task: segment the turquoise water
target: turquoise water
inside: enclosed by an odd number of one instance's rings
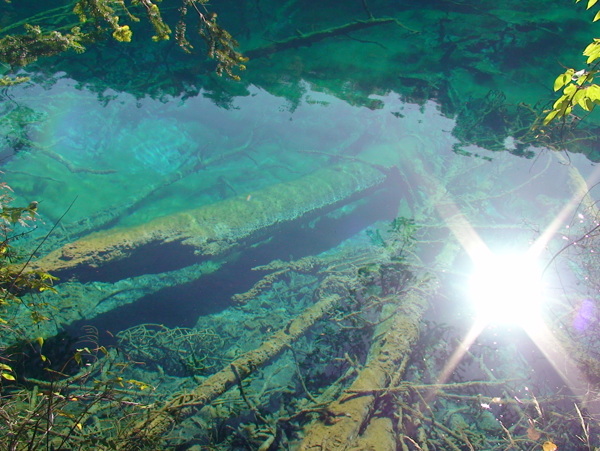
[[[237,3],[224,1],[214,5],[220,23],[232,33],[250,59],[240,81],[217,76],[203,54],[185,55],[171,42],[154,44],[141,24],[133,43],[102,42],[79,54],[68,52],[19,69],[32,81],[1,90],[2,172],[18,206],[39,201],[34,230],[13,241],[25,254],[36,251],[30,266],[57,275],[56,293],[25,294],[26,304],[6,306],[3,315],[16,330],[4,334],[2,358],[14,367],[17,381],[2,385],[5,413],[35,389],[44,401],[27,401],[13,418],[35,418],[7,424],[1,440],[15,449],[302,449],[501,450],[594,450],[598,443],[599,323],[596,246],[597,148],[594,115],[572,133],[537,136],[529,127],[553,100],[552,83],[564,65],[584,66],[580,53],[597,32],[581,7],[541,3],[405,2]],[[13,2],[5,7],[4,26],[33,13]],[[14,343],[39,337],[45,342],[17,348]],[[49,320],[33,324],[31,311],[39,311]],[[175,14],[174,5],[163,2],[167,18]],[[58,420],[48,431],[47,412]]]

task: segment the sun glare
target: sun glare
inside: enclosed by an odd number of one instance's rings
[[[475,308],[478,319],[486,323],[523,324],[539,316],[539,310],[542,297],[541,271],[536,260],[527,254],[521,255],[498,255],[490,254],[485,258],[475,262],[474,270],[469,280],[469,294]]]

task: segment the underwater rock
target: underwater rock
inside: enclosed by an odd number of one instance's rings
[[[97,232],[65,245],[34,262],[32,266],[50,272],[72,270],[78,267],[101,267],[110,262],[125,259],[144,247],[152,246],[158,249],[157,257],[165,258],[160,256],[160,246],[170,243],[180,243],[191,248],[196,255],[209,256],[218,255],[235,247],[243,240],[261,239],[270,228],[279,224],[294,221],[310,213],[338,207],[354,195],[382,184],[387,177],[383,172],[371,165],[354,161],[318,170],[299,179],[271,186],[259,191],[238,196],[213,204],[158,218],[142,225]]]

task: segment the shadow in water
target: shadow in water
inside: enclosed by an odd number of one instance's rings
[[[332,248],[378,221],[390,221],[397,216],[396,207],[402,192],[398,186],[387,186],[340,208],[329,214],[279,226],[273,235],[258,245],[244,247],[240,250],[227,256],[226,261],[218,271],[203,276],[193,282],[163,289],[151,295],[146,296],[133,303],[100,315],[90,320],[82,320],[71,325],[67,330],[74,334],[85,325],[94,326],[101,332],[103,343],[121,330],[143,323],[158,323],[170,327],[193,327],[200,316],[216,313],[231,306],[231,296],[248,290],[263,276],[263,272],[251,270],[257,266],[264,265],[276,259],[291,260],[321,253]],[[153,273],[158,271],[147,260],[133,265]],[[164,263],[156,261],[158,268],[164,268]]]

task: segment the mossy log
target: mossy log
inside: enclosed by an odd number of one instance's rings
[[[142,225],[97,232],[65,245],[31,264],[32,268],[42,268],[49,273],[74,269],[78,267],[100,267],[109,262],[126,259],[145,246],[159,247],[169,243],[179,243],[190,248],[199,256],[215,256],[254,239],[263,239],[269,230],[280,224],[297,220],[310,213],[317,213],[336,208],[347,202],[353,195],[382,184],[387,176],[374,166],[357,162],[348,163],[327,167],[295,180],[270,186],[257,192],[247,193],[216,203],[158,218]]]
[[[348,390],[352,392],[360,391],[362,393],[345,393],[327,407],[328,415],[312,423],[307,427],[305,437],[301,445],[300,450],[316,450],[375,449],[371,447],[373,443],[395,442],[391,436],[369,436],[371,430],[380,434],[383,430],[392,435],[393,430],[390,425],[375,423],[368,427],[377,396],[382,396],[382,392],[371,392],[390,386],[393,380],[399,380],[403,371],[402,361],[411,353],[414,344],[419,336],[419,325],[423,314],[427,307],[427,301],[420,292],[414,291],[403,298],[392,318],[381,325],[383,330],[377,330],[375,340],[370,350],[368,361]]]
[[[247,377],[254,371],[267,363],[280,354],[302,336],[318,321],[326,314],[334,309],[342,300],[347,291],[345,280],[332,276],[323,281],[322,286],[326,288],[328,294],[324,296],[317,302],[291,321],[283,328],[277,331],[257,348],[244,354],[218,372],[212,375],[205,380],[192,391],[178,395],[168,402],[160,409],[150,414],[148,419],[137,424],[130,432],[129,439],[123,444],[121,449],[130,449],[131,440],[135,441],[139,437],[146,437],[159,436],[169,429],[176,421],[180,421],[206,405],[224,393],[237,383]]]

